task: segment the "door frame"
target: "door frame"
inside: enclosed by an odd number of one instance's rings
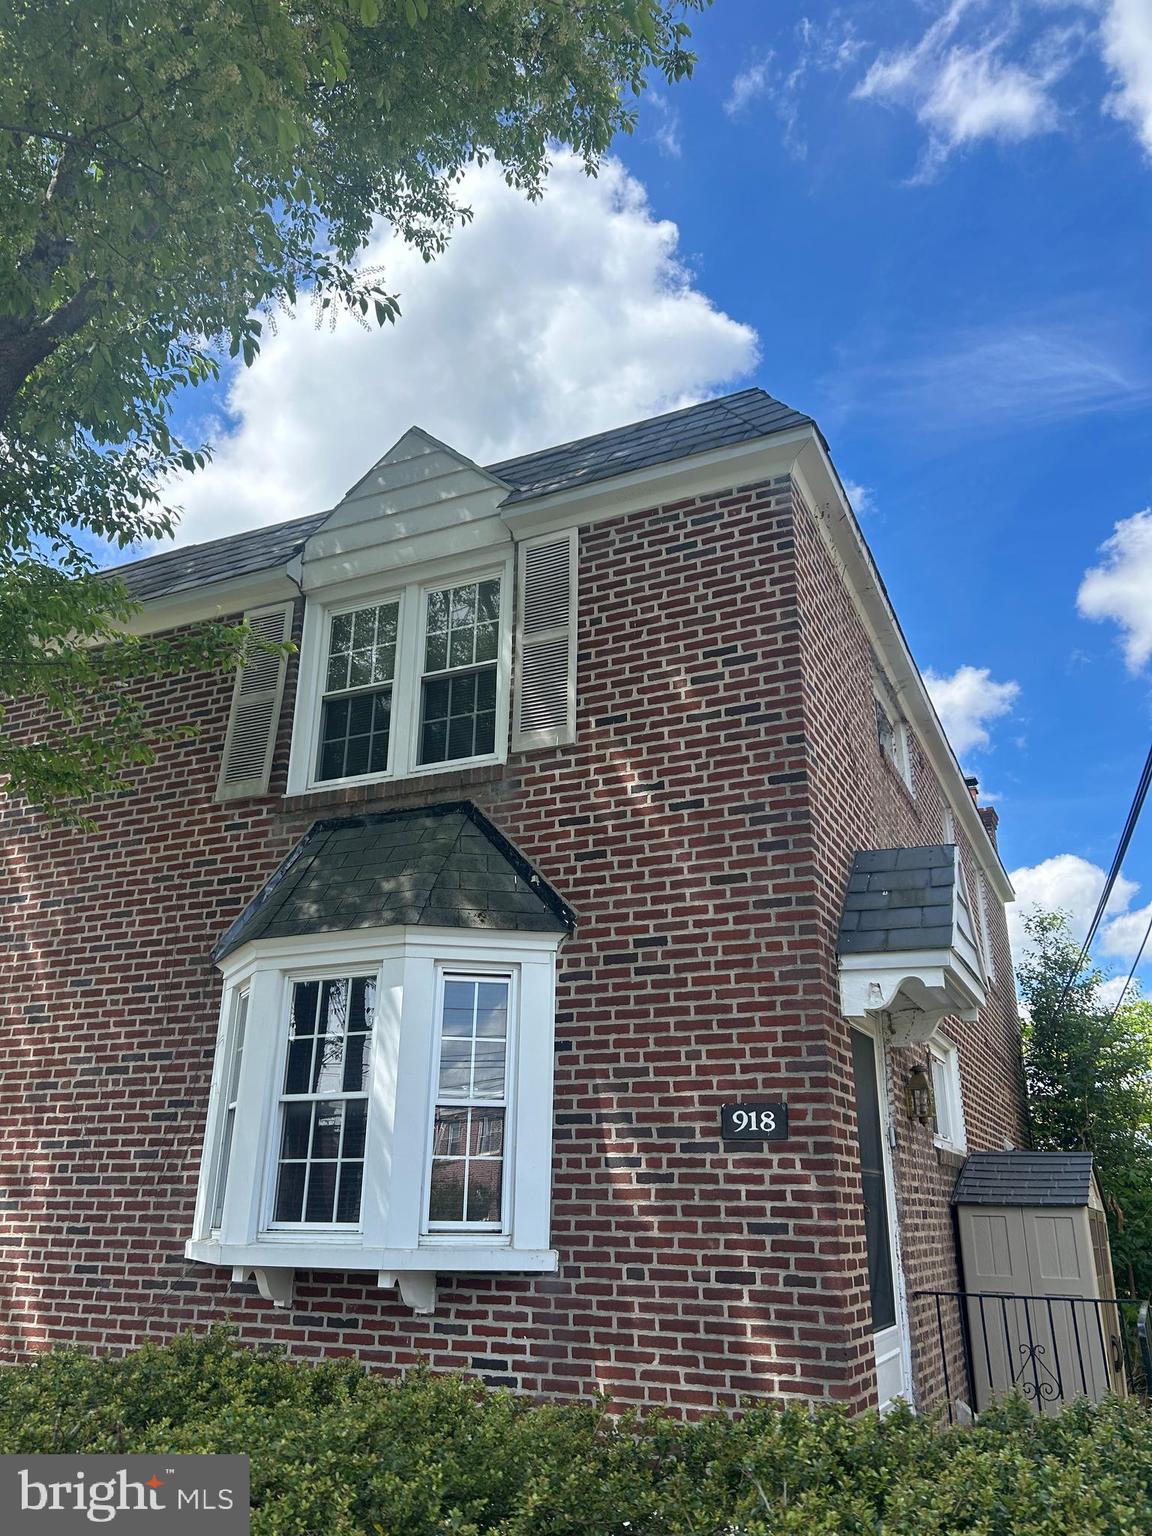
[[[889,1093],[890,1058],[882,1024],[870,1018],[865,1021],[851,1021],[849,1027],[872,1041],[874,1052],[880,1122],[885,1193],[888,1207],[888,1225],[893,1275],[896,1322],[890,1328],[871,1334],[880,1413],[889,1411],[898,1396],[914,1408],[910,1329],[893,1158],[893,1126]],[[879,1364],[882,1351],[885,1360],[899,1359],[900,1390],[879,1400]],[[855,1109],[855,1084],[853,1080],[853,1100]]]

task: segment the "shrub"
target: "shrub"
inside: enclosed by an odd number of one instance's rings
[[[300,1363],[239,1347],[216,1331],[116,1359],[60,1351],[0,1372],[0,1450],[7,1452],[245,1452],[251,1457],[254,1536],[694,1536],[1152,1536],[1152,1412],[1132,1400],[1074,1405],[1058,1418],[1034,1420],[1021,1403],[1010,1403],[965,1430],[941,1430],[905,1411],[853,1419],[835,1411],[757,1405],[737,1421],[716,1415],[688,1425],[660,1415],[614,1417],[598,1402],[540,1406],[461,1378],[415,1372],[400,1380],[369,1374],[352,1362]]]

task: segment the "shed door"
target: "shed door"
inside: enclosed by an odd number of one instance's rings
[[[974,1390],[977,1410],[1015,1388],[1040,1412],[1057,1411],[1067,1401],[1078,1396],[1098,1397],[1110,1386],[1109,1342],[1096,1306],[1089,1300],[1094,1288],[1084,1283],[1085,1264],[1092,1266],[1085,1221],[1081,1234],[1080,1212],[1002,1207],[967,1207],[960,1210],[966,1282],[971,1294],[967,1304]]]

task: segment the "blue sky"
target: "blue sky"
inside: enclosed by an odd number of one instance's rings
[[[636,132],[592,186],[561,155],[544,204],[529,209],[484,173],[466,188],[477,217],[435,269],[423,268],[381,230],[371,252],[400,294],[404,317],[394,331],[368,335],[346,323],[319,333],[310,314],[284,320],[256,367],[184,406],[181,420],[214,436],[218,462],[181,489],[190,540],[327,506],[414,420],[481,460],[539,446],[752,382],[820,420],[917,658],[933,683],[960,757],[997,801],[1003,855],[1027,899],[1068,905],[1086,919],[1114,847],[1152,731],[1152,513],[1152,324],[1152,7],[1144,0],[854,4],[850,7],[720,0],[694,23],[699,65],[690,83],[650,93]],[[1100,959],[1125,973],[1152,902],[1152,811],[1137,836]]]

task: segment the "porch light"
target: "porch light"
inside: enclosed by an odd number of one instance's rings
[[[906,1102],[909,1115],[923,1125],[929,1124],[934,1116],[934,1106],[932,1080],[925,1065],[917,1064],[910,1071],[906,1086]]]

